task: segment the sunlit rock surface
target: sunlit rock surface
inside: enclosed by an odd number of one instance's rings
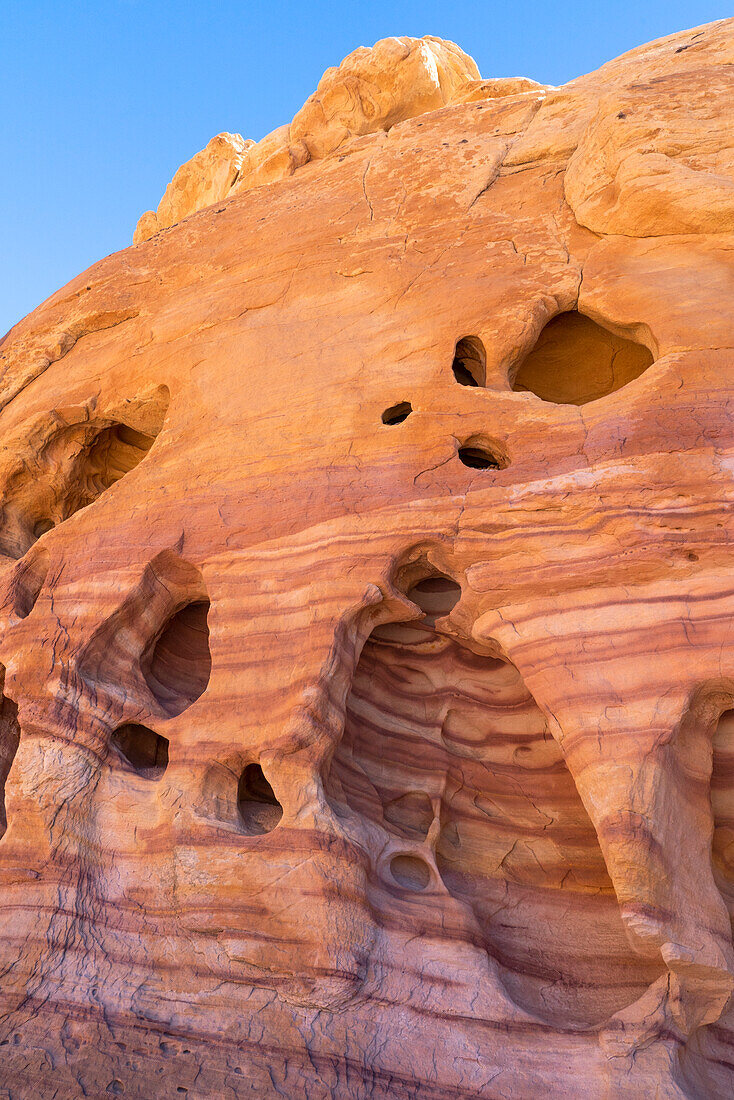
[[[20,323],[0,345],[1,366],[0,1095],[15,1100],[89,1096],[372,1100],[727,1099],[734,1091],[734,952],[734,518],[733,24],[730,20],[649,44],[558,90],[524,79],[483,82],[467,55],[436,40],[388,40],[331,70],[293,123],[258,146],[223,134],[175,176],[162,223],[148,215],[145,242],[98,263]]]
[[[422,39],[390,38],[379,41],[373,48],[358,48],[337,67],[328,69],[316,89],[289,124],[280,127],[257,143],[224,132],[177,171],[156,211],[147,211],[140,220],[133,237],[136,244],[185,217],[230,195],[285,178],[310,161],[321,159],[343,146],[353,137],[389,130],[395,124],[441,107],[462,93],[477,94],[479,72],[473,60],[453,43],[430,36]],[[479,94],[506,94],[503,90],[489,93],[480,88]],[[519,88],[533,81],[519,81]]]

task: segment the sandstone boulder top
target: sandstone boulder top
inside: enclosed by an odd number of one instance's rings
[[[722,21],[646,44],[557,89],[525,77],[482,79],[475,61],[456,44],[434,37],[391,37],[351,52],[339,66],[327,69],[315,90],[292,120],[256,142],[238,134],[220,133],[178,169],[156,208],[141,215],[132,240],[136,244],[214,204],[257,187],[286,179],[309,163],[352,152],[359,144],[421,115],[483,100],[532,101],[543,108],[520,147],[529,158],[552,155],[569,160],[565,192],[579,223],[594,231],[638,236],[684,232],[730,232],[734,226],[733,140],[727,111],[721,108],[731,94],[733,60],[730,21]],[[622,87],[634,108],[633,117],[619,106]],[[541,146],[533,146],[533,138],[541,132]],[[635,76],[645,73],[645,87]]]
[[[220,133],[177,170],[157,208],[144,213],[138,223],[133,240],[137,244],[195,212],[235,194],[288,177],[308,162],[325,158],[355,138],[387,130],[401,122],[452,103],[536,91],[544,87],[523,77],[484,82],[473,59],[452,42],[428,36],[420,38],[387,37],[370,48],[360,47],[347,56],[338,67],[327,68],[316,89],[288,125],[281,126],[258,142],[231,133]]]

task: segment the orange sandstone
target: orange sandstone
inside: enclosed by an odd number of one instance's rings
[[[734,1091],[734,645],[732,639],[734,280],[734,20],[655,41],[557,90],[523,79],[484,82],[466,54],[440,40],[389,39],[331,69],[293,122],[257,144],[221,134],[177,173],[156,213],[145,214],[132,248],[99,262],[15,327],[0,346],[2,438],[0,791],[0,1094],[15,1100],[90,1096],[374,1100],[723,1098]]]

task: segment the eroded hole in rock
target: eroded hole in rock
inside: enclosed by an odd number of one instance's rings
[[[505,660],[478,655],[454,639],[439,634],[427,620],[377,627],[364,645],[347,700],[344,732],[324,785],[328,800],[350,829],[360,830],[360,820],[383,829],[394,844],[416,843],[416,852],[402,851],[399,857],[428,867],[418,849],[425,844],[435,808],[440,824],[435,859],[449,896],[432,891],[420,918],[438,935],[464,937],[481,944],[498,963],[505,986],[516,1003],[544,1019],[563,1026],[586,1027],[605,1020],[640,997],[663,970],[662,963],[643,961],[631,951],[595,832],[559,748],[517,668]],[[415,863],[392,863],[389,873],[372,872],[367,899],[380,920],[394,930],[403,919],[406,936],[413,934],[424,874]],[[396,902],[395,885],[404,874],[404,898]]]
[[[406,593],[407,597],[423,611],[427,622],[434,623],[436,619],[448,615],[457,604],[461,596],[461,588],[459,584],[444,574],[436,574],[421,580],[410,587]]]
[[[111,742],[121,756],[132,769],[145,778],[158,779],[163,775],[168,764],[169,743],[167,739],[141,724],[128,723],[115,730],[111,738]]]
[[[456,346],[452,368],[455,379],[461,385],[473,387],[484,387],[486,380],[486,354],[482,342],[476,337],[468,336],[459,340]]]
[[[6,782],[14,759],[18,749],[20,738],[20,728],[18,720],[18,706],[3,694],[0,694],[0,839],[5,834],[7,827],[7,821],[5,799]],[[0,665],[0,692],[4,685],[5,669]]]
[[[39,539],[46,533],[54,528],[55,524],[52,520],[46,519],[42,519],[35,522],[33,526],[33,536],[35,540]]]
[[[461,462],[469,468],[482,470],[489,469],[500,469],[502,464],[497,456],[485,448],[480,446],[465,446],[458,449],[458,456]]]
[[[48,551],[40,550],[18,567],[18,571],[13,581],[13,611],[17,618],[22,619],[27,617],[31,612],[37,601],[46,579],[48,571],[50,557]]]
[[[34,431],[33,438],[39,440],[35,454],[19,456],[17,465],[4,486],[5,501],[0,539],[0,554],[14,558],[21,558],[35,542],[50,530],[93,502],[139,464],[151,448],[163,425],[169,402],[168,390],[161,386],[152,397],[127,402],[125,414],[138,428],[113,418],[105,419],[86,416],[80,422],[60,426],[57,414],[45,425]]]
[[[171,717],[181,713],[201,696],[207,687],[211,672],[211,658],[207,617],[210,607],[209,600],[197,600],[186,604],[171,617],[143,655],[141,666],[147,684],[163,712]]]
[[[405,401],[392,406],[384,411],[382,415],[382,423],[389,426],[400,424],[406,420],[413,410],[410,402]]]
[[[87,451],[82,468],[86,497],[90,502],[121,479],[141,462],[153,444],[155,437],[135,430],[123,424],[117,423],[100,431]]]
[[[557,315],[545,326],[534,348],[520,365],[511,381],[514,391],[529,391],[548,402],[579,405],[607,396],[641,375],[653,362],[653,356],[646,346],[613,334],[576,310]]]
[[[406,855],[397,855],[390,861],[390,871],[397,884],[405,889],[416,892],[420,892],[426,889],[430,882],[430,869],[426,861],[416,856]]]
[[[714,828],[712,847],[712,859],[715,878],[731,918],[734,922],[734,710],[728,710],[721,715],[714,733],[712,745],[711,806]]]
[[[433,820],[433,809],[431,801],[427,794],[421,791],[412,791],[400,796],[385,804],[383,808],[384,819],[395,833],[407,839],[422,841],[427,835],[430,826]]]
[[[259,764],[250,763],[243,770],[238,785],[237,804],[241,820],[245,830],[250,835],[261,835],[272,831],[279,823],[282,817],[283,810]]]

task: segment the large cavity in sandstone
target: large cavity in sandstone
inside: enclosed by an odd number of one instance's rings
[[[734,923],[734,710],[726,710],[721,717],[714,732],[712,747],[711,805],[714,828],[712,850],[713,869],[716,882]]]
[[[404,920],[406,933],[435,922],[440,934],[461,935],[481,945],[498,964],[508,992],[518,1004],[558,1026],[591,1026],[636,1000],[661,973],[661,966],[640,961],[631,951],[620,918],[617,900],[593,829],[560,750],[517,669],[507,661],[477,654],[435,629],[457,601],[457,587],[446,578],[434,578],[413,588],[408,594],[427,613],[421,622],[375,628],[363,649],[347,702],[345,730],[327,781],[327,793],[338,815],[356,816],[384,829],[391,859],[375,871],[369,899],[382,920],[394,926]],[[467,915],[457,925],[457,909]]]
[[[515,391],[530,391],[547,402],[580,405],[607,396],[641,375],[654,362],[648,347],[614,334],[580,313],[572,311],[560,314],[551,320],[542,331],[536,345],[519,366],[511,380]]]
[[[162,428],[169,402],[168,390],[162,387],[153,397],[128,402],[127,416],[146,430],[140,430],[117,420],[91,419],[78,423],[40,431],[43,441],[34,455],[25,458],[3,487],[5,501],[0,532],[0,554],[16,559],[22,557],[41,536],[92,503],[135,468],[149,451]]]

